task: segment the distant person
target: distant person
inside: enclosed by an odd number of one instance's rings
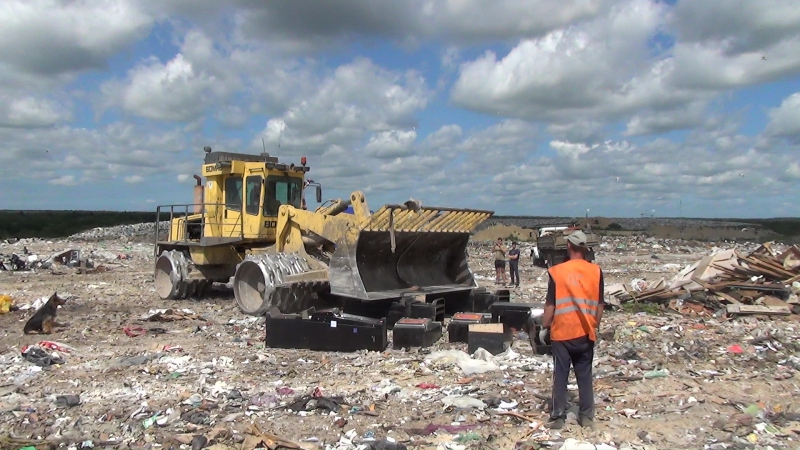
[[[587,242],[586,234],[579,230],[567,235],[567,248],[569,260],[548,269],[549,281],[542,327],[549,328],[554,365],[552,396],[553,401],[548,428],[559,429],[565,425],[566,409],[567,382],[571,364],[574,370],[579,390],[579,424],[583,427],[594,428],[594,401],[592,367],[595,343],[604,307],[603,293],[604,289],[603,273],[599,266],[586,260]]]
[[[517,243],[512,241],[511,248],[508,252],[509,268],[511,284],[519,287],[520,283],[519,270],[519,261],[520,251],[517,247]]]
[[[504,246],[502,238],[498,238],[493,248],[496,273],[496,284],[506,284],[507,280],[505,271],[506,255],[507,251],[505,246]]]

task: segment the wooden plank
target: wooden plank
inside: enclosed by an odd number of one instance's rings
[[[768,273],[781,279],[785,279],[794,275],[794,273],[783,269],[782,266],[777,266],[770,264],[766,261],[759,258],[746,258],[743,260],[750,265],[760,270]]]
[[[780,299],[773,296],[766,295],[762,297],[761,296],[761,300],[765,306],[774,307],[781,307],[790,308],[788,303]]]
[[[791,312],[788,306],[783,307],[775,306],[748,305],[738,304],[733,304],[731,305],[727,305],[726,309],[728,314],[739,315],[748,315],[752,314],[763,315],[790,315]]]
[[[742,304],[738,300],[731,296],[725,293],[721,292],[714,292],[714,294],[722,298],[732,304]]]

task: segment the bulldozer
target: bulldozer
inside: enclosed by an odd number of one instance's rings
[[[425,300],[465,301],[478,286],[468,265],[466,249],[472,230],[492,215],[493,211],[424,206],[414,199],[400,204],[387,204],[372,212],[362,191],[355,191],[347,198],[322,202],[322,186],[306,177],[310,170],[305,156],[297,164],[284,162],[265,152],[258,155],[215,151],[207,146],[201,170],[206,182],[197,174],[193,203],[161,205],[156,210],[155,262],[154,285],[161,299],[197,298],[207,296],[214,282],[232,286],[236,304],[244,314],[260,316],[277,308],[282,313],[298,313],[310,308],[331,307],[345,303],[384,304],[412,297]],[[313,190],[319,207],[312,211],[306,208],[306,192]]]

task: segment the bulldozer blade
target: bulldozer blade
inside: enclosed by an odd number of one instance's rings
[[[491,212],[484,211],[462,210],[429,207],[411,210],[396,206],[385,206],[374,213],[360,231],[354,244],[338,246],[332,257],[330,267],[331,293],[364,300],[398,298],[410,293],[429,294],[468,290],[477,286],[467,262],[467,247],[472,229],[490,216]]]

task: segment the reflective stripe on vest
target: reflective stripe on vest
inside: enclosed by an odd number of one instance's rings
[[[600,291],[599,293],[600,267],[584,260],[571,260],[554,266],[549,269],[549,273],[555,284],[556,290],[555,294],[556,300],[555,314],[551,328],[551,340],[560,341],[573,339],[588,335],[591,340],[596,340],[596,312],[599,307]]]
[[[559,315],[580,310],[585,314],[595,315],[598,307],[598,303],[599,302],[585,299],[578,299],[570,297],[567,297],[556,300],[556,315]]]

